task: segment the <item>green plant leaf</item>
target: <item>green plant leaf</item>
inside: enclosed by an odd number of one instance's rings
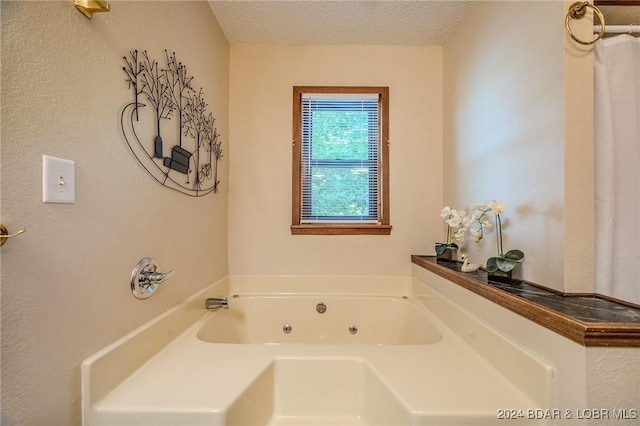
[[[524,256],[525,256],[523,252],[519,250],[509,250],[506,254],[505,252],[504,258],[511,260],[518,261],[524,258]]]
[[[504,258],[496,258],[496,264],[497,266],[501,271],[508,272],[515,268],[518,262],[515,260]]]
[[[486,262],[485,270],[490,273],[492,273],[498,271],[499,269],[497,262],[498,258],[496,257],[490,257]]]
[[[448,248],[453,249],[458,249],[458,245],[454,243],[449,244],[443,243],[436,243],[435,246],[435,251],[438,255],[442,255]]]
[[[446,251],[447,245],[448,244],[438,243],[435,246],[435,252],[439,255],[443,254]]]

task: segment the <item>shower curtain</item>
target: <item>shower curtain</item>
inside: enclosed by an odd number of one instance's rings
[[[595,47],[595,148],[596,252],[596,292],[640,304],[640,39],[626,34],[598,41]]]

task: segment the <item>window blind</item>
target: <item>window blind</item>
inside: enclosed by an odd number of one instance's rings
[[[312,94],[304,93],[302,97],[301,196],[301,223],[332,222],[349,222],[374,223],[378,221],[378,196],[379,184],[378,179],[379,141],[379,106],[378,94]]]

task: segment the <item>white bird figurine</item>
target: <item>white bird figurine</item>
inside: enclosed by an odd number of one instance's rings
[[[461,271],[464,272],[474,272],[478,270],[481,266],[480,264],[472,263],[468,263],[468,255],[464,254],[460,257],[463,261],[463,263],[461,267]]]

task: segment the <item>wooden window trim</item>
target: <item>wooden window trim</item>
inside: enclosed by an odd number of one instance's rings
[[[293,86],[293,133],[292,142],[293,146],[292,195],[292,217],[291,234],[296,235],[389,235],[391,231],[389,208],[389,87],[340,86]],[[369,93],[378,93],[380,97],[381,130],[379,152],[379,186],[378,195],[380,200],[378,223],[371,224],[365,223],[327,223],[311,224],[301,223],[301,181],[302,177],[301,160],[302,139],[301,106],[302,93],[352,93],[356,94]]]

